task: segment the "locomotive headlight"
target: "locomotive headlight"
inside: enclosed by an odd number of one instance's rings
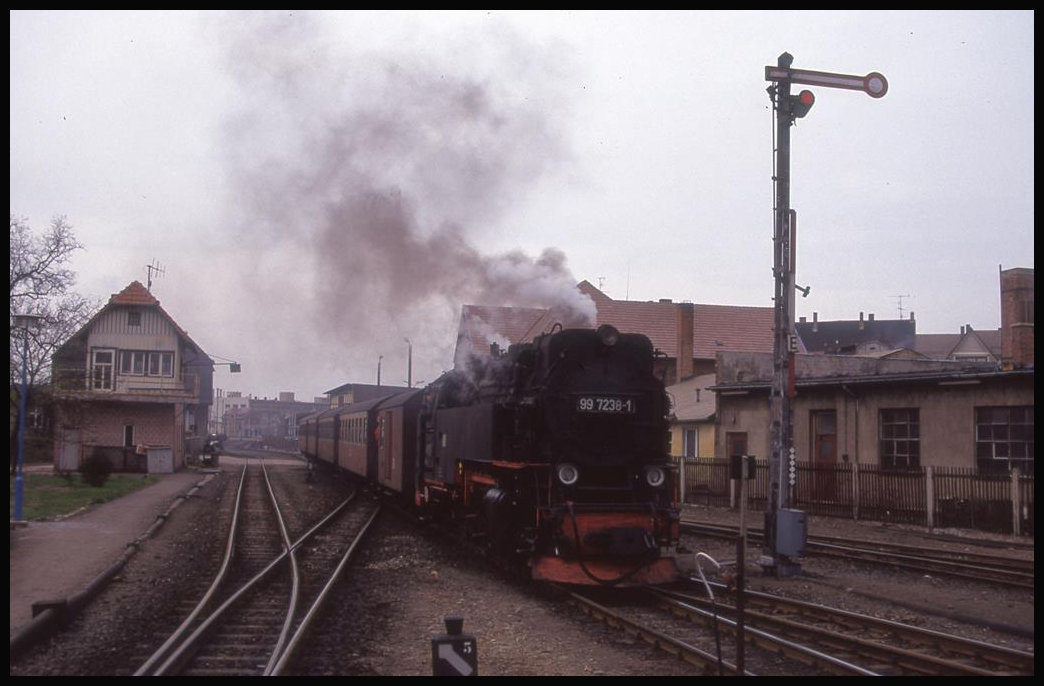
[[[578,481],[579,475],[579,471],[576,466],[570,463],[561,463],[556,469],[556,474],[559,481],[566,486],[572,486]]]
[[[662,467],[656,466],[650,466],[645,469],[645,477],[648,485],[654,488],[657,488],[663,485],[666,481],[666,472]]]

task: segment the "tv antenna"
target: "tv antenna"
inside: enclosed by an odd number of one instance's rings
[[[908,294],[904,294],[898,295],[891,296],[897,299],[898,305],[898,312],[900,321],[903,317],[903,298],[907,298],[912,297]]]
[[[153,263],[146,266],[147,274],[147,290],[151,292],[153,274],[163,275],[166,270],[155,261],[157,260],[153,260]]]

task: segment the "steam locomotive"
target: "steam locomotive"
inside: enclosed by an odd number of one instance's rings
[[[678,576],[675,555],[679,531],[676,472],[668,456],[668,402],[662,381],[653,373],[654,349],[646,335],[624,334],[607,324],[597,329],[559,329],[459,366],[425,387],[304,417],[298,428],[299,449],[306,457],[348,472],[402,499],[423,517],[449,522],[483,545],[496,559],[525,568],[533,579],[585,585],[628,585],[672,582]]]

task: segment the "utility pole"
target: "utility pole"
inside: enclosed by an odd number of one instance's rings
[[[412,388],[412,341],[408,338],[404,338],[404,342],[406,342],[408,346],[408,372],[407,377],[408,388]]]
[[[769,506],[765,514],[765,543],[759,563],[766,571],[780,577],[800,574],[800,565],[793,559],[803,554],[807,533],[805,513],[791,508],[796,480],[796,452],[793,437],[793,407],[797,340],[794,329],[795,308],[796,234],[796,211],[790,207],[790,130],[796,119],[804,117],[815,103],[815,95],[808,89],[792,96],[791,85],[795,83],[863,91],[877,99],[887,93],[887,80],[875,71],[863,77],[792,69],[793,56],[785,52],[779,56],[776,67],[765,66],[765,79],[774,83],[767,89],[776,115],[774,245],[774,326],[773,375],[770,402],[772,443],[769,464]]]

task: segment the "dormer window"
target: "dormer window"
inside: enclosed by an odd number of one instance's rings
[[[128,313],[128,318],[127,322],[130,327],[141,327],[141,312],[138,310],[129,310]]]

